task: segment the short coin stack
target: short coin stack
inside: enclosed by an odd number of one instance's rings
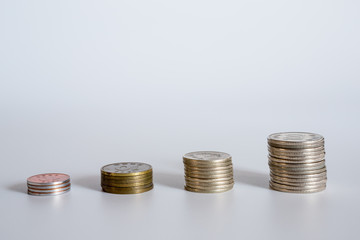
[[[107,165],[101,168],[101,185],[104,192],[112,193],[117,194],[133,194],[145,192],[151,190],[153,187],[153,174],[151,165],[145,163],[133,162],[121,162]]]
[[[32,176],[27,179],[28,193],[28,194],[32,195],[43,196],[49,196],[62,194],[67,192],[70,191],[70,176],[66,174],[58,173],[47,173],[45,174],[40,174]]]
[[[270,169],[270,180],[269,184],[272,189],[283,192],[302,193],[310,193],[322,191],[326,189],[327,173],[325,163],[325,159],[324,138],[320,135],[312,133],[298,132],[286,132],[271,134],[268,138],[269,162],[268,162]]]
[[[210,151],[200,151],[198,152],[193,152],[185,154],[183,157],[185,176],[185,183],[186,181],[185,189],[192,192],[207,193],[215,193],[224,192],[229,190],[233,188],[234,183],[233,176],[233,172],[232,159],[230,155],[226,153]]]

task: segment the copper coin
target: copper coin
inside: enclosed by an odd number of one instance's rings
[[[27,183],[33,185],[53,185],[62,184],[66,181],[68,181],[70,180],[70,176],[66,174],[60,173],[47,173],[43,174],[40,174],[32,176],[27,179]]]

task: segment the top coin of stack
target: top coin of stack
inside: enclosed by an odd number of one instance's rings
[[[103,191],[111,193],[122,194],[133,194],[145,192],[151,190],[153,187],[153,178],[152,169],[151,165],[145,163],[133,162],[121,162],[107,165],[101,168],[101,184]]]
[[[309,193],[322,191],[326,188],[327,174],[325,163],[325,159],[324,138],[320,135],[312,133],[300,132],[286,132],[271,134],[268,138],[269,163],[270,171],[270,188],[278,191],[300,193]]]
[[[193,152],[185,154],[183,157],[185,176],[185,183],[186,181],[185,189],[189,191],[195,192],[206,193],[213,193],[224,192],[230,190],[234,186],[232,160],[230,155],[226,153],[210,151],[200,151],[198,152]]]
[[[47,173],[45,174],[40,174],[32,176],[27,179],[28,193],[28,194],[32,195],[43,196],[49,196],[62,194],[67,192],[70,191],[70,176],[66,174],[58,173]]]

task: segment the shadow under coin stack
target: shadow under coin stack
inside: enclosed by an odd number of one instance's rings
[[[50,196],[62,194],[67,192],[70,191],[71,184],[70,183],[70,176],[66,174],[58,173],[47,173],[45,174],[40,174],[32,176],[27,179],[28,193],[28,194],[32,195],[43,196]]]
[[[101,168],[101,185],[104,192],[112,193],[117,194],[131,194],[142,193],[151,190],[153,187],[153,176],[152,169],[151,165],[143,163],[135,162],[121,162],[107,165]]]
[[[192,192],[207,193],[215,193],[224,192],[229,190],[233,188],[234,183],[233,176],[233,172],[232,159],[230,155],[226,153],[209,151],[199,151],[199,152],[186,153],[183,157],[185,176],[185,183],[186,181],[185,189]]]
[[[324,138],[320,135],[312,133],[293,132],[271,134],[268,138],[269,162],[268,162],[270,169],[270,188],[277,191],[297,193],[310,193],[322,191],[326,189],[327,173],[325,163],[325,159]]]

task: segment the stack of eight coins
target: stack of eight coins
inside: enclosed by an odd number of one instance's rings
[[[66,174],[58,173],[47,173],[45,174],[40,174],[32,176],[27,179],[28,193],[28,194],[32,195],[43,196],[49,196],[62,194],[67,192],[70,191],[71,184],[70,183],[70,176]]]
[[[224,192],[229,190],[233,188],[234,183],[233,176],[233,171],[232,160],[230,155],[226,153],[209,151],[199,151],[199,152],[186,153],[183,157],[185,176],[185,189],[189,191],[195,192],[206,193],[213,193]]]
[[[269,162],[268,162],[270,169],[270,180],[269,184],[271,188],[278,191],[298,193],[309,193],[322,191],[326,188],[327,174],[325,163],[325,159],[324,138],[320,135],[311,133],[293,132],[289,132],[285,133],[279,133],[271,134],[268,138]]]
[[[152,168],[149,164],[134,162],[124,162],[120,163],[116,163],[107,165],[101,168],[101,184],[103,191],[111,193],[120,194],[133,194],[145,192],[151,190],[153,187],[153,179]]]

